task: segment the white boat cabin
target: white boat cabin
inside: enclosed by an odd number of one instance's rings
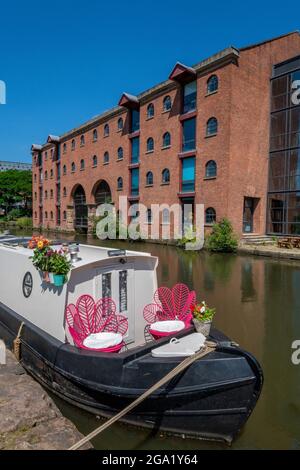
[[[124,339],[125,343],[130,348],[144,343],[144,330],[146,325],[143,315],[143,309],[145,305],[152,302],[154,292],[157,288],[157,280],[156,271],[158,259],[145,252],[126,251],[80,244],[79,248],[78,259],[72,263],[72,268],[67,281],[62,287],[57,287],[42,280],[39,271],[34,267],[30,258],[34,251],[27,248],[28,239],[4,235],[0,239],[0,302],[4,304],[22,317],[62,342],[69,341],[72,345],[73,341],[65,324],[65,309],[68,304],[72,303],[76,304],[78,297],[84,294],[89,294],[94,297],[95,301],[103,297],[111,297],[116,304],[117,312],[127,317],[129,327]],[[50,247],[57,249],[61,248],[61,243]]]

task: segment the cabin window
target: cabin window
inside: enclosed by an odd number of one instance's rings
[[[124,270],[119,272],[119,308],[120,312],[128,311],[127,310],[127,270]]]
[[[111,297],[111,273],[104,273],[106,274],[102,274],[102,298],[109,297]]]

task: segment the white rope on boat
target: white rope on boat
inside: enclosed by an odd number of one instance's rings
[[[122,410],[99,427],[97,428],[78,442],[69,448],[68,450],[77,450],[92,439],[98,435],[140,404],[154,392],[162,386],[168,382],[181,372],[187,368],[197,360],[207,355],[212,352],[216,349],[217,345],[216,343],[210,341],[206,341],[203,348],[198,351],[181,362],[173,369],[145,392],[139,397]]]

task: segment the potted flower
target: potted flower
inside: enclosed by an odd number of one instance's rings
[[[49,240],[41,236],[33,236],[31,240],[29,241],[28,246],[29,248],[34,250],[31,258],[34,266],[41,272],[42,279],[49,283],[49,253],[53,252],[49,245]]]
[[[68,259],[66,254],[61,250],[59,251],[55,251],[51,254],[50,259],[50,263],[51,271],[53,274],[53,278],[54,284],[56,287],[60,287],[65,283],[66,277],[70,271],[71,267],[71,261]]]
[[[193,316],[193,322],[197,331],[197,332],[201,332],[203,335],[207,336],[209,335],[213,317],[214,317],[215,312],[215,308],[212,308],[208,307],[204,300],[198,304],[194,305],[191,307],[191,311]]]

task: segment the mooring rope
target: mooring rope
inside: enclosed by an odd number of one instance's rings
[[[22,330],[24,326],[24,322],[22,322],[19,328],[18,333],[16,337],[13,342],[13,351],[15,356],[18,361],[20,361],[21,355],[21,336]]]
[[[122,410],[99,427],[83,438],[78,442],[69,448],[68,450],[77,450],[92,439],[98,435],[129,412],[136,407],[154,392],[173,378],[188,367],[197,360],[203,357],[216,350],[217,344],[210,341],[206,341],[204,347],[191,356],[187,357],[186,359],[181,362],[173,369],[145,392],[139,397]]]

